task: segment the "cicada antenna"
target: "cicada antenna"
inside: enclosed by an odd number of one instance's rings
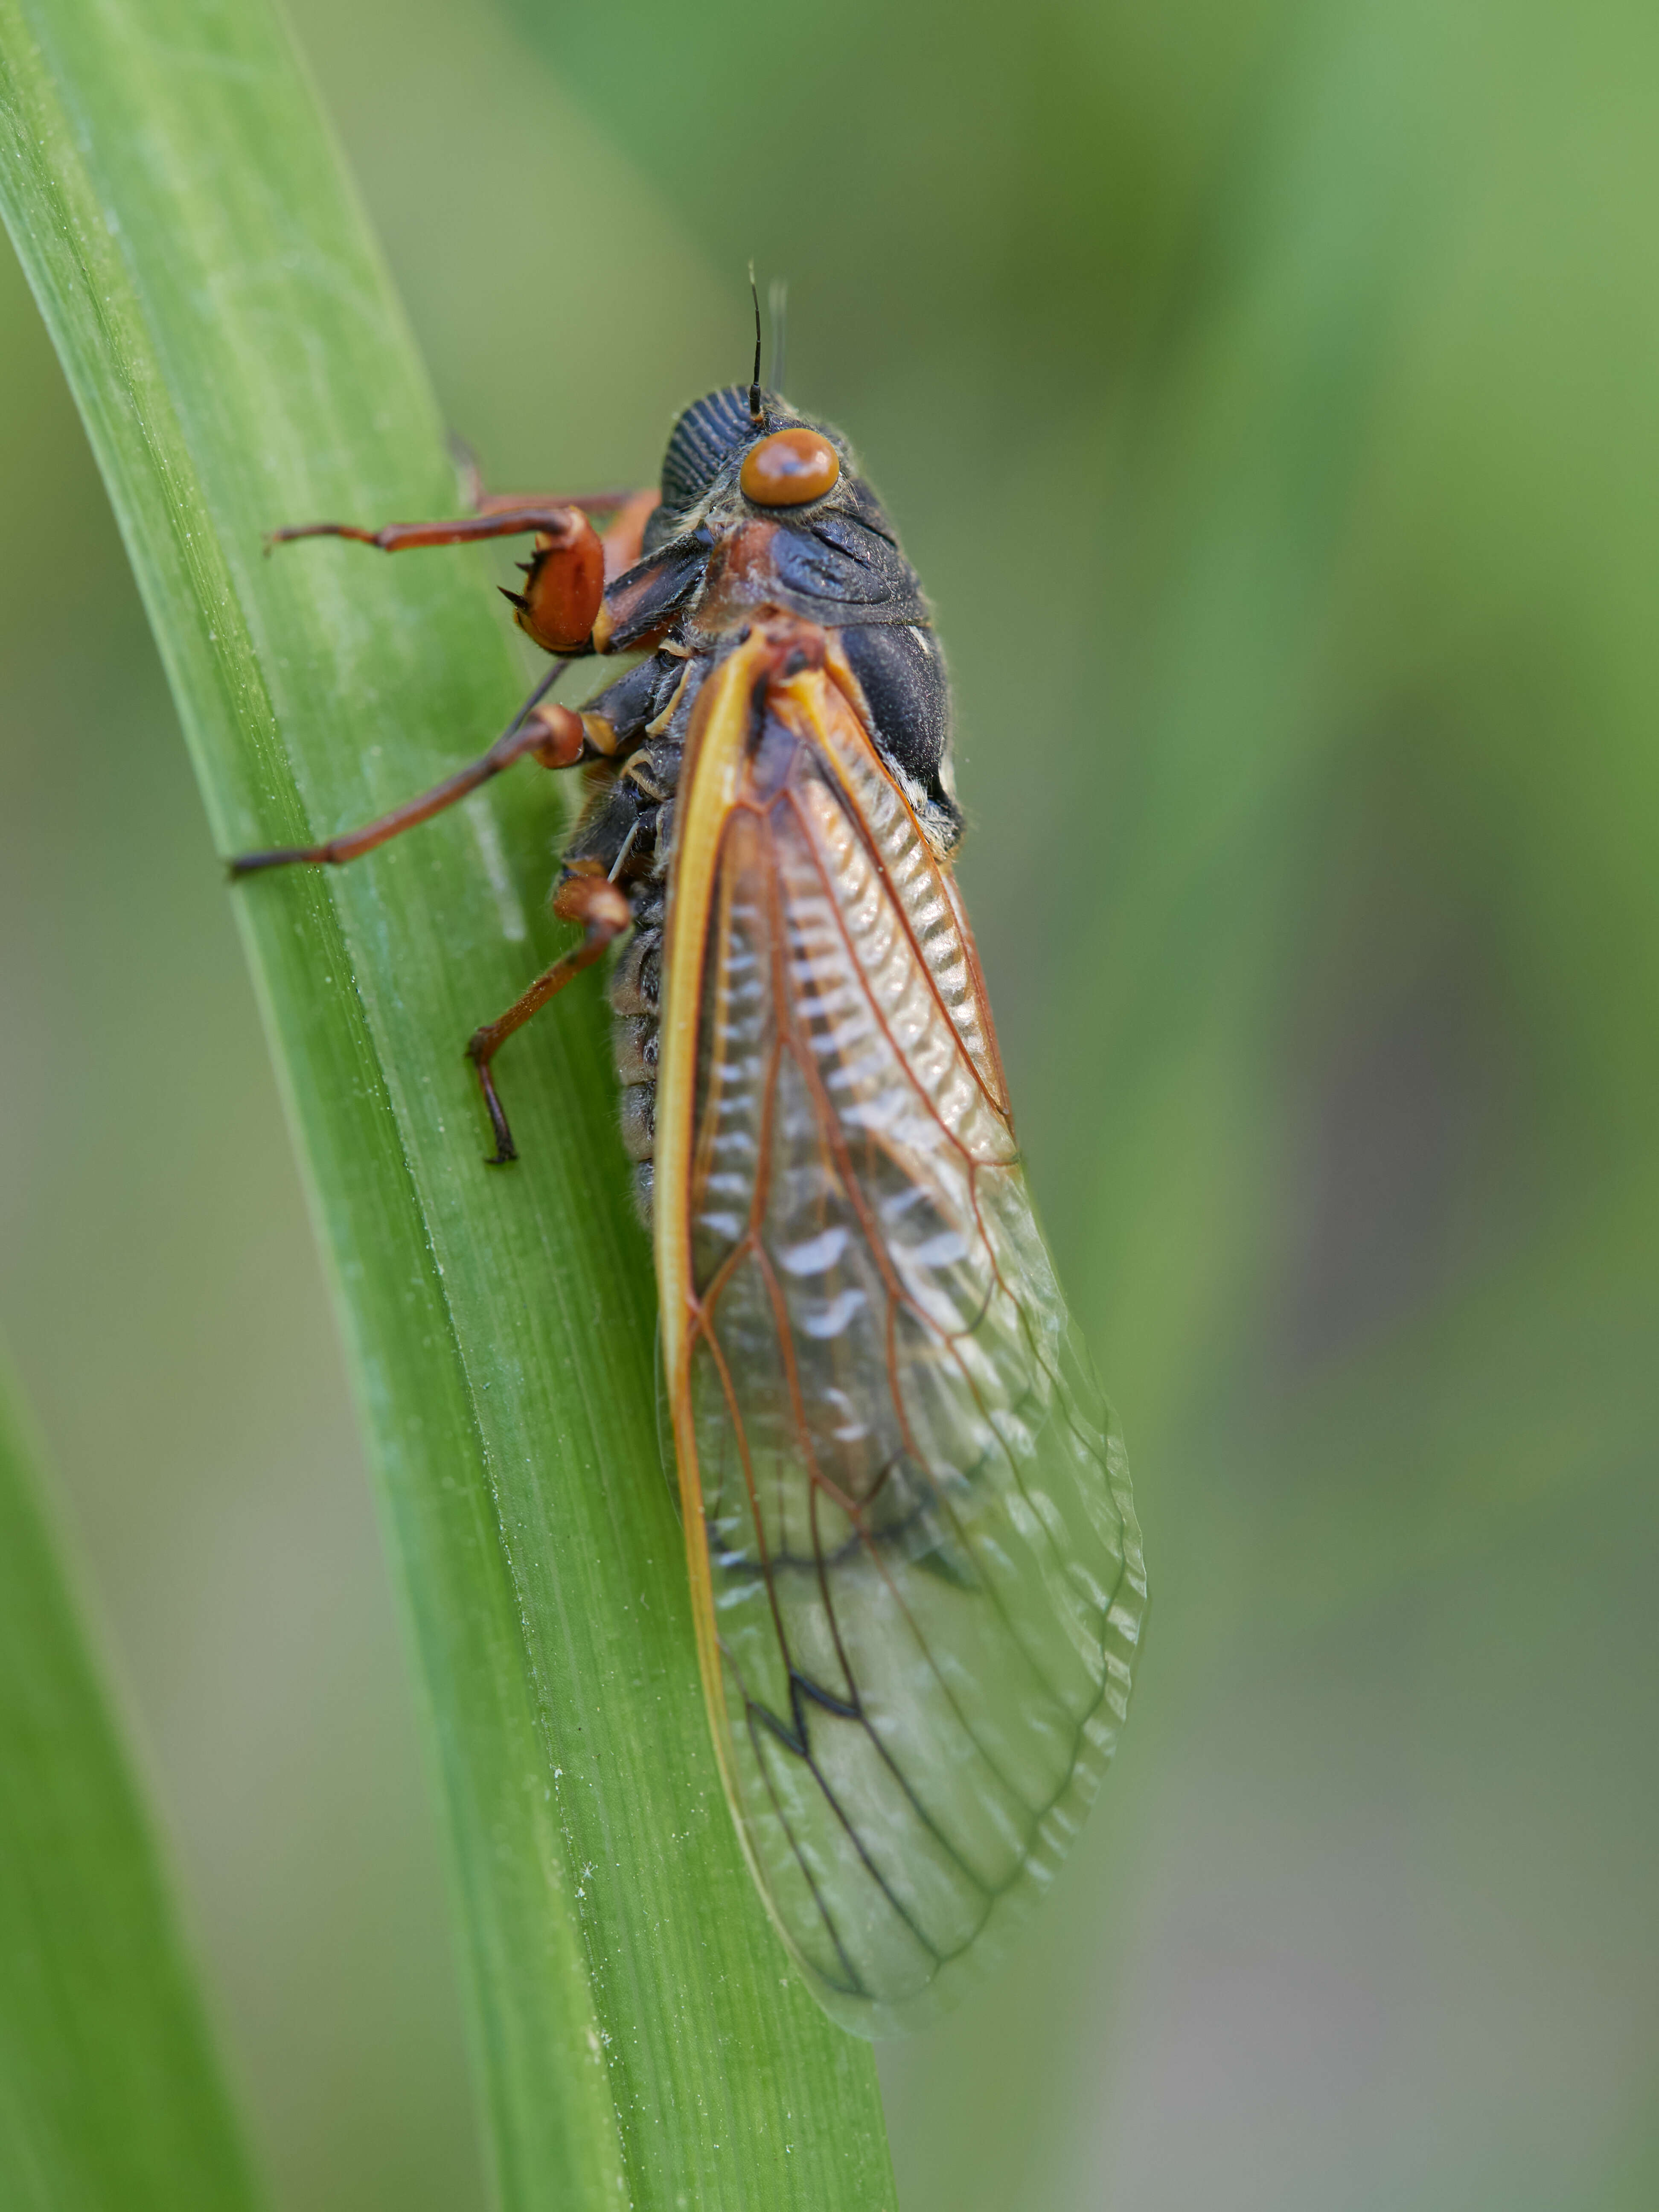
[[[764,417],[761,403],[762,344],[762,319],[752,258],[749,264],[749,275],[754,313],[755,340],[753,374],[749,393],[749,412],[751,422],[757,428],[763,426]]]
[[[785,388],[787,320],[788,285],[787,278],[775,276],[769,284],[769,314],[771,328],[772,342],[771,389],[781,394]]]

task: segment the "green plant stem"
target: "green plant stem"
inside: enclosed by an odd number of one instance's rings
[[[507,2206],[889,2207],[892,2189],[871,2054],[830,2027],[797,1984],[755,1898],[724,1808],[700,1705],[678,1531],[656,1443],[648,1251],[629,1213],[595,978],[513,1043],[501,1064],[524,1162],[491,1175],[462,1042],[544,965],[556,941],[538,911],[557,801],[524,769],[516,781],[345,872],[261,877],[233,891],[339,1304],[412,1644],[446,1820],[475,2046],[499,2196]],[[418,789],[489,742],[511,710],[514,668],[483,581],[461,556],[381,556],[328,542],[260,558],[264,531],[319,514],[378,520],[453,507],[441,424],[417,358],[285,29],[260,0],[0,0],[0,166],[9,223],[82,411],[161,648],[221,852],[327,834]]]
[[[0,1355],[0,2203],[16,2212],[243,2212],[258,2201],[186,1961],[182,1954],[154,1846],[40,1495],[32,1447],[5,1358]]]

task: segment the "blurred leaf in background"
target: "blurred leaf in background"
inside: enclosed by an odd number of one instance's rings
[[[1130,1437],[1159,1600],[1139,1711],[1082,1853],[1018,1962],[959,2017],[884,2059],[905,2212],[1025,2207],[1648,2206],[1656,2191],[1654,1638],[1659,884],[1659,23],[1633,5],[1343,1],[811,9],[301,0],[295,13],[456,422],[500,484],[650,477],[672,407],[744,368],[743,262],[791,277],[790,392],[854,434],[937,600],[958,685],[971,899],[1040,1200]],[[146,1709],[263,2130],[290,2204],[461,2205],[472,2171],[428,1838],[336,1370],[211,859],[100,499],[15,280],[6,295],[3,909],[6,1054],[0,1301],[47,1418]]]
[[[0,1345],[0,1769],[6,1779],[0,1798],[0,2199],[14,2212],[76,2212],[118,2204],[131,2212],[253,2212],[261,2201],[228,2104],[190,1962],[180,1946],[143,1796],[40,1485],[38,1448],[3,1345]]]

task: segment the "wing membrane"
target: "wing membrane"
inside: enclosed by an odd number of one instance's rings
[[[951,884],[832,672],[814,665],[756,687],[766,643],[759,635],[710,678],[689,759],[672,904],[657,1228],[671,1381],[708,1698],[729,1796],[771,1913],[829,2009],[849,2028],[876,2035],[929,2018],[1047,1884],[1100,1779],[1124,1713],[1146,1592],[1138,1529],[1110,1415],[1073,1330],[1026,1193],[972,943]]]

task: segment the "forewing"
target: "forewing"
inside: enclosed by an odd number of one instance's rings
[[[675,1374],[682,1471],[708,1539],[704,1662],[729,1793],[771,1912],[829,2009],[852,2029],[878,2035],[930,2017],[1050,1877],[1101,1778],[1125,1711],[1146,1585],[1127,1474],[1105,1402],[1070,1322],[1024,1188],[971,942],[950,881],[833,678],[811,667],[770,685],[717,809],[704,805],[706,888],[684,1181],[656,1200],[681,1211],[659,1233],[679,1245],[686,1311]]]

